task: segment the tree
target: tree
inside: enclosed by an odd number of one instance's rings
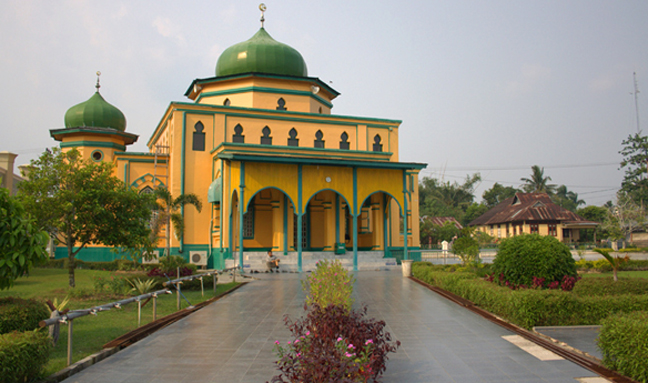
[[[552,197],[553,202],[558,205],[570,211],[575,212],[578,207],[585,204],[585,201],[578,198],[578,194],[572,191],[568,191],[567,187],[565,185],[561,185],[556,189],[555,193]]]
[[[547,183],[551,181],[551,177],[544,175],[544,168],[540,168],[538,165],[534,165],[530,168],[532,169],[532,173],[530,178],[521,178],[520,180],[526,182],[522,187],[525,192],[532,193],[546,193],[550,195],[555,191],[556,185]]]
[[[155,210],[156,216],[151,227],[153,235],[157,238],[163,224],[166,228],[165,238],[166,238],[165,256],[170,255],[170,224],[173,222],[175,234],[178,240],[182,240],[184,232],[184,217],[178,210],[188,204],[193,205],[199,213],[202,207],[200,199],[194,194],[183,194],[174,199],[170,192],[165,187],[158,187],[153,194],[157,199],[157,205]]]
[[[8,189],[0,187],[0,290],[7,289],[13,286],[14,280],[28,272],[30,267],[47,259],[46,245],[48,240],[47,233],[38,229],[33,219],[25,210],[22,204],[16,198],[9,195]]]
[[[624,157],[620,164],[622,169],[625,169],[624,178],[621,185],[621,190],[629,195],[636,204],[648,205],[648,177],[646,176],[648,159],[648,137],[637,134],[628,136],[628,138],[622,142],[623,148],[619,153]]]
[[[454,241],[452,249],[453,253],[460,258],[464,266],[476,264],[481,262],[479,255],[479,245],[477,240],[473,236],[474,228],[464,228],[461,232],[459,237]]]
[[[466,210],[461,222],[462,226],[468,226],[468,224],[482,215],[490,209],[486,205],[473,202]]]
[[[31,162],[29,180],[21,182],[19,196],[28,212],[35,218],[38,226],[67,248],[68,257],[69,287],[75,287],[75,256],[89,244],[99,244],[111,247],[117,246],[129,249],[140,247],[150,233],[149,224],[151,213],[151,197],[145,194],[140,194],[112,175],[114,164],[89,160],[83,161],[79,152],[75,149],[65,152],[55,148],[44,153],[36,160]]]
[[[419,198],[420,214],[432,217],[455,217],[460,223],[469,206],[473,203],[474,197],[474,191],[481,179],[480,173],[477,173],[471,176],[467,176],[463,184],[448,181],[444,182],[434,178],[424,177],[419,186]]]
[[[594,251],[600,254],[609,262],[613,269],[613,278],[614,282],[618,282],[618,277],[617,273],[620,266],[629,260],[629,258],[627,255],[623,258],[619,257],[618,255],[614,256],[614,257],[610,255],[611,250],[609,249],[595,248]]]
[[[594,206],[586,206],[588,207],[581,208],[576,211],[577,214],[582,217],[589,221],[596,222],[603,224],[607,217],[608,212],[608,208],[604,207]],[[596,238],[608,238],[608,233],[603,228],[601,224],[595,229],[589,229],[581,230],[581,233],[586,232],[582,235],[580,237],[586,241],[596,241]]]
[[[623,240],[623,246],[625,247],[627,237],[636,230],[641,229],[645,229],[646,225],[646,208],[642,205],[638,205],[629,194],[622,191],[617,192],[617,203],[608,210],[606,219],[603,226],[609,233],[610,239],[615,240]]]
[[[495,183],[491,188],[485,191],[482,195],[484,205],[490,209],[496,206],[508,198],[513,197],[519,190],[513,187],[509,186],[505,187],[499,183]]]

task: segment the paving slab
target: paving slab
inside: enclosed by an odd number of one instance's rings
[[[161,330],[67,379],[65,383],[106,382],[114,383],[133,382],[267,382],[277,373],[274,363],[276,359],[272,352],[275,340],[288,341],[292,337],[282,321],[285,315],[297,318],[303,315],[304,295],[300,280],[305,274],[254,274],[255,280],[224,298]],[[514,334],[447,300],[418,284],[401,276],[400,270],[369,272],[357,272],[354,290],[355,306],[367,305],[369,316],[387,321],[386,330],[403,345],[395,354],[390,354],[386,372],[382,379],[383,383],[454,382],[540,382],[547,383],[572,382],[597,375],[566,360],[542,360],[503,338]]]

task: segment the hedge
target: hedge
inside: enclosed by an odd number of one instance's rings
[[[603,362],[605,366],[640,382],[648,382],[648,330],[648,312],[645,311],[626,314],[619,314],[611,316],[602,321],[602,326],[599,333],[598,344],[603,352]]]
[[[15,297],[8,297],[4,298],[0,298],[0,335],[14,331],[30,331],[38,328],[39,321],[49,318],[50,314],[45,304],[36,301],[32,299],[27,300]]]
[[[621,277],[616,283],[612,278],[584,278],[577,282],[573,290],[573,293],[579,296],[597,296],[612,295],[616,296],[620,295],[631,294],[635,295],[648,294],[648,279],[642,278],[625,278]]]
[[[47,363],[52,348],[52,343],[48,336],[47,332],[42,330],[34,330],[36,331],[16,332],[0,335],[0,383],[14,383],[31,381],[38,377],[41,373],[43,366]]]
[[[431,263],[417,262],[413,264],[413,276],[425,282],[439,287],[471,301],[478,306],[513,323],[528,329],[537,326],[590,325],[600,324],[602,320],[612,313],[648,310],[648,296],[627,294],[612,296],[579,296],[570,292],[558,290],[542,290],[528,289],[512,290],[487,281],[470,272],[446,272],[438,271]]]

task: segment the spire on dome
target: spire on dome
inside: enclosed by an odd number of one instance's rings
[[[267,8],[265,4],[264,3],[260,3],[259,8],[261,11],[261,20],[260,18],[261,24],[261,28],[264,28],[264,20],[265,22],[264,14]]]
[[[97,81],[95,87],[97,89],[96,92],[99,92],[100,86],[100,78],[101,72],[99,71],[96,72],[97,77]]]

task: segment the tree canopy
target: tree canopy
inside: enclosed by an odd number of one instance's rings
[[[546,193],[550,195],[553,194],[554,190],[556,189],[556,185],[547,183],[551,181],[551,177],[544,175],[544,168],[541,168],[537,165],[533,165],[531,168],[532,172],[530,178],[523,177],[519,180],[526,182],[522,186],[523,190],[528,193]]]
[[[481,175],[477,173],[467,177],[462,184],[455,182],[444,181],[433,178],[426,177],[422,179],[419,185],[419,196],[420,216],[426,215],[432,217],[455,217],[459,222],[463,222],[463,218],[467,209],[473,202],[475,189],[481,181]]]
[[[621,168],[625,170],[624,178],[621,185],[621,190],[625,193],[636,203],[646,206],[648,203],[648,179],[647,175],[648,149],[648,137],[636,134],[630,136],[622,142],[623,148],[619,153],[624,157],[620,164]]]
[[[130,249],[139,248],[148,242],[152,202],[152,196],[145,194],[140,194],[112,175],[114,164],[82,159],[80,152],[74,149],[64,152],[57,148],[45,152],[36,160],[32,161],[28,180],[21,183],[19,187],[19,196],[23,202],[27,211],[35,218],[39,227],[45,230],[62,245],[66,246],[69,260],[69,286],[74,287],[75,256],[89,244],[99,244]]]
[[[494,207],[508,198],[512,197],[521,190],[510,186],[505,187],[502,185],[496,182],[491,188],[485,191],[482,195],[483,200],[483,204],[489,209]]]
[[[33,219],[25,210],[23,206],[15,197],[11,197],[8,190],[0,187],[0,290],[11,288],[15,279],[28,272],[30,267],[47,259],[46,246],[48,240],[47,233],[38,229]]]
[[[183,240],[184,230],[184,218],[182,213],[178,211],[186,205],[193,205],[199,213],[203,207],[199,197],[192,193],[184,194],[174,198],[169,190],[163,187],[158,187],[153,194],[157,201],[155,207],[156,214],[152,226],[152,230],[153,236],[158,237],[163,225],[166,227],[165,237],[166,241],[165,252],[165,256],[170,255],[170,224],[173,223],[176,236],[179,240]]]

